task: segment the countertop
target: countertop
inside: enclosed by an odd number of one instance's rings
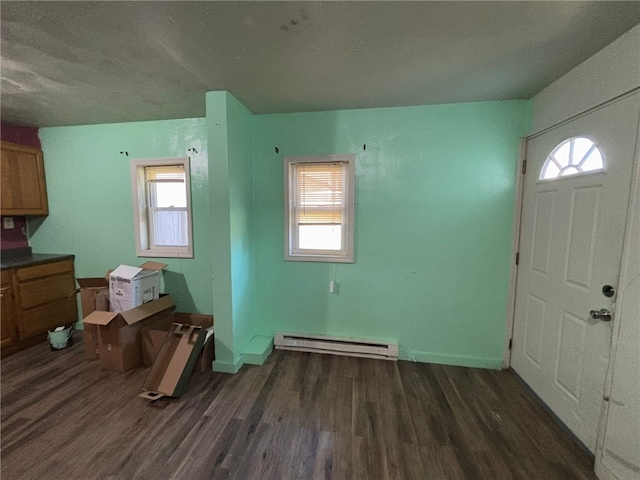
[[[23,248],[25,249],[3,250],[0,255],[0,270],[24,267],[53,262],[70,259],[74,259],[75,256],[70,254],[56,254],[32,253],[30,248]]]

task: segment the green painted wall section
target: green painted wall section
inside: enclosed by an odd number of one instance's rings
[[[230,204],[227,112],[227,93],[222,92],[207,92],[206,97],[206,119],[209,145],[210,211],[211,234],[210,238],[213,278],[213,294],[216,358],[213,366],[214,370],[234,373],[241,365],[239,355],[234,353],[232,288],[231,277]]]
[[[227,93],[227,118],[228,130],[227,134],[229,162],[230,235],[234,349],[236,353],[242,352],[254,336],[256,328],[255,283],[254,201],[253,190],[253,135],[254,131],[253,116],[236,98]]]
[[[208,92],[206,96],[207,123],[210,142],[209,158],[212,241],[214,315],[216,327],[216,359],[213,370],[235,372],[243,364],[242,351],[255,335],[255,299],[253,201],[253,115],[228,92]]]
[[[214,314],[216,325],[216,370],[234,372],[243,364],[242,352],[256,336],[270,337],[276,330],[398,340],[402,359],[498,368],[501,364],[508,289],[514,191],[519,141],[528,131],[531,115],[529,101],[495,102],[365,110],[254,116],[227,92],[208,92],[206,96],[206,118],[41,129],[51,214],[44,219],[29,220],[30,243],[35,252],[75,254],[78,277],[99,276],[119,264],[139,264],[146,260],[135,256],[129,160],[139,158],[191,156],[195,259],[166,259],[165,290],[176,298],[179,310]],[[350,265],[283,261],[284,226],[282,156],[356,153],[356,262]],[[328,293],[329,280],[337,281],[337,294]]]
[[[164,274],[164,290],[175,298],[178,311],[210,314],[212,310],[211,289],[211,266],[207,140],[207,132],[205,118],[101,125],[43,128],[39,130],[45,162],[50,213],[46,218],[30,220],[28,226],[31,247],[34,252],[76,254],[75,264],[77,277],[94,277],[104,275],[109,268],[114,268],[121,264],[138,265],[149,259],[137,257],[135,252],[134,225],[129,164],[131,159],[181,157],[190,156],[191,173],[194,249],[195,259],[158,259],[169,265]],[[187,148],[195,148],[198,153],[187,152]]]
[[[510,265],[515,179],[520,138],[527,134],[532,113],[529,101],[494,102],[313,113],[264,115],[255,117],[255,160],[254,164],[257,319],[257,335],[272,335],[276,330],[398,340],[401,358],[420,361],[500,368],[502,357]],[[283,156],[357,153],[356,186],[356,263],[334,265],[283,261]],[[330,294],[328,288],[330,279],[338,283],[338,294]]]

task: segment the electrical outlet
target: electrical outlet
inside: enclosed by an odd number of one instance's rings
[[[334,293],[335,285],[335,281],[331,280],[329,283],[329,293]]]
[[[4,229],[13,229],[15,228],[14,221],[13,217],[3,217],[3,225]]]

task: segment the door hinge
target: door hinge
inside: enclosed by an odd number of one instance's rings
[[[510,338],[508,348],[510,352],[512,349],[512,345],[513,339],[511,339]]]
[[[515,259],[515,265],[519,265],[519,260],[520,256],[519,252],[516,252]]]
[[[527,165],[527,160],[525,159],[523,159],[522,165],[522,169],[521,173],[524,174],[526,173]]]

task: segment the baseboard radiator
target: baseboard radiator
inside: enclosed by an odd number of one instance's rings
[[[390,360],[398,361],[398,344],[394,342],[389,343],[372,340],[367,340],[342,337],[335,337],[320,335],[311,335],[292,333],[287,333],[277,332],[274,337],[274,345],[276,349],[309,352],[360,357]]]

